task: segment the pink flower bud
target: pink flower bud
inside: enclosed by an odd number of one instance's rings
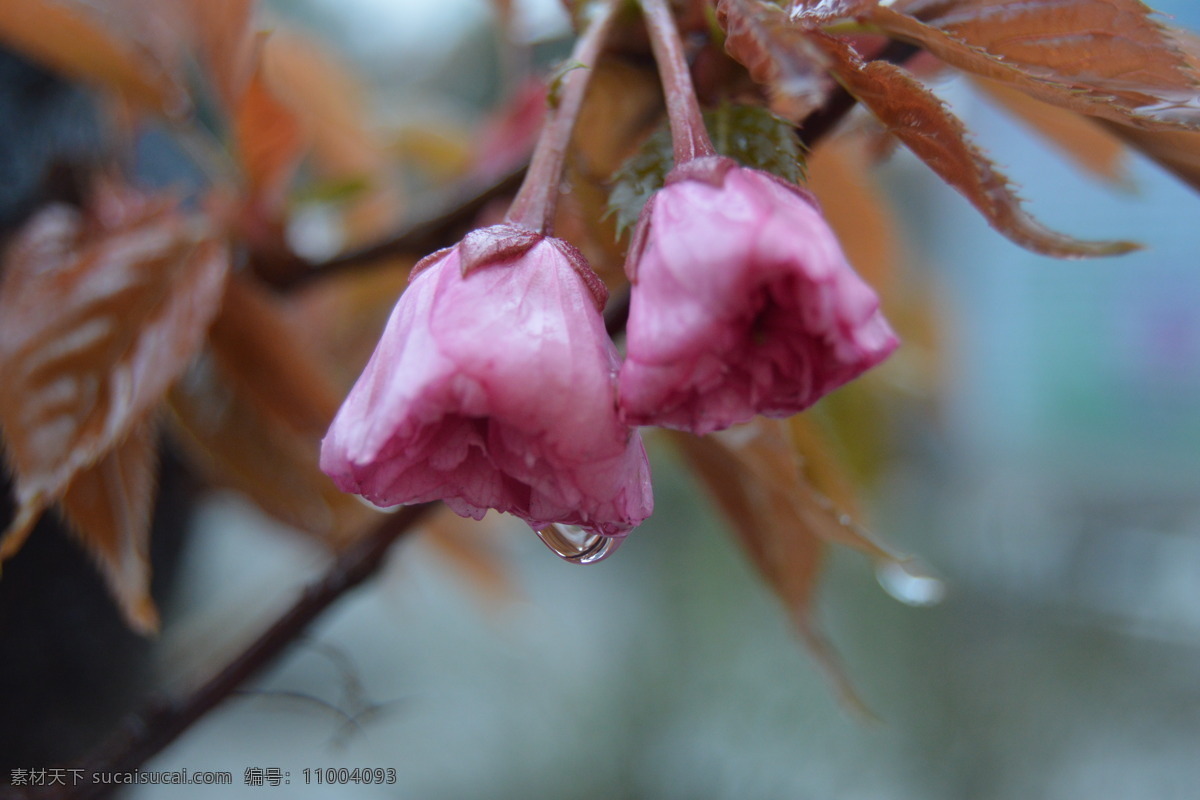
[[[726,158],[704,157],[676,169],[644,208],[625,267],[634,286],[627,329],[627,357],[619,376],[619,405],[629,424],[651,424],[703,433],[722,429],[758,414],[779,417],[795,414],[887,357],[899,343],[880,311],[877,297],[848,264],[834,235],[815,206],[800,190],[766,173],[741,167]]]
[[[488,508],[513,513],[538,530],[552,523],[576,525],[603,536],[623,536],[652,512],[652,499],[648,461],[639,435],[617,419],[614,379],[620,362],[598,311],[608,293],[571,244],[510,224],[476,230],[454,247],[434,254],[418,264],[409,287],[397,303],[375,353],[338,413],[322,446],[321,467],[343,490],[360,494],[380,506],[442,500],[459,514],[480,519]]]

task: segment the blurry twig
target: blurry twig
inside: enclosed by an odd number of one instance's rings
[[[358,721],[358,713],[345,710],[338,705],[309,693],[293,690],[238,689],[230,694],[241,697],[291,701],[295,701],[298,705],[314,707],[327,712],[336,718],[339,723],[338,736],[344,736],[346,727],[357,732],[360,728]]]
[[[33,800],[93,800],[109,795],[118,785],[94,783],[86,777],[98,772],[118,773],[135,771],[170,744],[183,732],[270,664],[303,634],[312,623],[341,596],[377,573],[394,543],[412,529],[437,504],[429,503],[406,507],[383,518],[376,528],[338,556],[323,576],[308,586],[297,601],[261,635],[216,674],[185,697],[155,699],[142,711],[130,717],[95,751],[76,766],[85,777],[78,786],[30,787],[29,791],[0,796]]]
[[[459,238],[468,230],[479,213],[494,200],[515,194],[526,172],[523,167],[487,186],[464,192],[443,211],[434,216],[419,222],[382,241],[342,254],[321,262],[308,262],[293,256],[265,257],[255,263],[256,273],[267,283],[279,289],[294,289],[342,272],[371,265],[384,258],[408,254],[422,256],[443,247]]]

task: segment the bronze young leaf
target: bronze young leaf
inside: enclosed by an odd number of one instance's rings
[[[985,94],[1052,144],[1063,154],[1094,175],[1115,184],[1125,181],[1126,150],[1118,137],[1105,130],[1103,120],[1087,117],[1037,99],[1008,84],[978,77],[971,82],[982,89]],[[1189,133],[1176,131],[1159,131],[1167,135]],[[1143,130],[1120,126],[1125,129],[1138,132]]]
[[[157,32],[178,30],[179,26],[168,24],[147,25],[143,21],[161,14],[165,21],[170,18],[171,3],[126,2],[107,9],[78,0],[51,3],[44,0],[5,0],[0,6],[0,41],[54,71],[116,92],[139,106],[170,115],[180,115],[189,105],[180,68],[184,48],[181,41],[153,40],[143,28]]]
[[[338,490],[317,467],[318,443],[337,409],[337,391],[322,362],[304,346],[304,336],[265,291],[243,276],[230,279],[222,309],[211,329],[209,351],[168,394],[174,430],[188,455],[213,482],[242,491],[265,512],[338,548],[348,540],[368,512],[364,506]]]
[[[1079,0],[1070,3],[1023,0],[901,0],[874,8],[868,19],[890,34],[915,42],[953,66],[1019,87],[1042,100],[1133,127],[1174,128],[1200,126],[1200,106],[1196,100],[1200,75],[1183,55],[1168,29],[1151,17],[1152,11],[1139,0]]]
[[[819,496],[806,480],[790,442],[785,422],[760,418],[724,432],[701,437],[676,432],[674,441],[729,523],[750,560],[785,607],[802,638],[847,705],[862,714],[870,715],[813,617],[813,607],[826,545],[837,537],[829,532],[829,527],[843,527],[831,510],[818,501]]]
[[[258,0],[224,0],[218,3],[207,0],[185,0],[184,8],[193,30],[195,46],[206,75],[227,109],[235,108],[253,73],[255,53],[255,15]]]
[[[1194,189],[1200,190],[1200,131],[1182,130],[1155,130],[1132,127],[1103,120],[1102,125],[1111,133],[1148,156]],[[1193,70],[1200,69],[1200,37],[1188,31],[1171,30],[1172,40],[1184,55]]]
[[[747,68],[753,78],[768,89],[772,111],[797,124],[823,104],[835,86],[826,73],[828,58],[809,38],[803,26],[792,22],[781,8],[750,0],[721,0],[717,5],[718,18],[726,32],[725,46],[728,53]]]
[[[61,499],[78,475],[99,463],[150,413],[196,352],[220,304],[229,262],[225,247],[178,210],[174,200],[145,196],[127,187],[104,183],[97,191],[87,215],[63,206],[49,206],[29,222],[6,257],[0,298],[0,426],[15,479],[18,515],[0,542],[0,560],[14,554],[43,509]]]
[[[819,34],[819,40],[835,60],[834,70],[839,81],[883,123],[893,135],[976,207],[994,228],[1016,243],[1035,252],[1062,258],[1076,258],[1120,254],[1138,248],[1135,244],[1120,241],[1085,242],[1048,230],[1025,211],[1008,181],[969,139],[965,126],[942,102],[902,68],[880,61],[864,63],[847,44],[831,37]]]
[[[63,514],[75,530],[85,546],[98,561],[112,594],[116,599],[126,620],[133,629],[143,633],[154,632],[158,627],[158,617],[150,592],[150,527],[156,484],[157,453],[154,420],[147,419],[138,423],[124,440],[93,465],[79,473],[71,483],[60,503]]]
[[[258,228],[280,225],[285,211],[284,204],[292,178],[304,154],[306,131],[297,114],[291,107],[280,100],[274,87],[267,78],[262,58],[262,50],[267,40],[264,34],[257,41],[257,64],[233,107],[233,129],[239,163],[246,185],[243,212],[243,223],[252,237],[267,235]]]

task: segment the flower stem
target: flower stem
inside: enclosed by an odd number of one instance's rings
[[[603,0],[594,4],[596,8],[591,20],[577,42],[567,64],[567,71],[556,79],[556,86],[552,86],[551,96],[557,95],[557,102],[551,102],[552,106],[539,138],[525,178],[506,215],[506,221],[527,227],[546,235],[551,235],[565,157],[574,125],[580,111],[588,83],[622,0]]]
[[[641,0],[653,51],[657,62],[663,86],[672,138],[676,167],[697,158],[716,155],[716,151],[706,131],[678,30],[667,0]]]

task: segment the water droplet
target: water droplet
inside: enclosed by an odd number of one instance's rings
[[[537,531],[538,536],[549,549],[562,559],[571,563],[584,565],[596,563],[608,557],[619,547],[624,538],[605,537],[578,526],[554,523],[549,526]]]
[[[877,580],[885,591],[894,598],[910,606],[925,607],[936,605],[944,599],[946,592],[946,587],[943,581],[933,574],[932,570],[920,562],[913,559],[906,559],[902,561],[887,561],[879,565],[876,570]]]

